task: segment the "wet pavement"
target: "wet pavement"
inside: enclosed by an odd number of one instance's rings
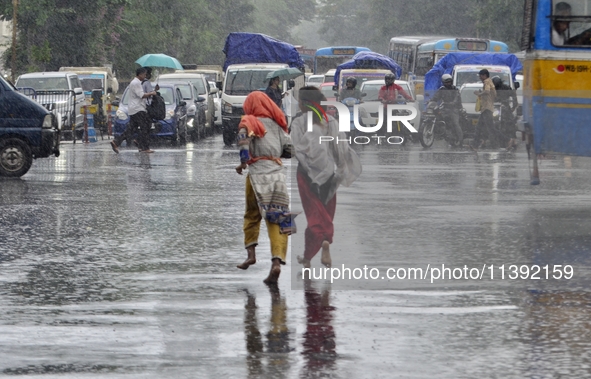
[[[297,216],[299,232],[292,237],[290,253],[277,289],[261,283],[270,268],[269,242],[263,229],[257,253],[258,263],[243,272],[234,267],[244,259],[241,228],[243,207],[244,178],[234,173],[239,153],[223,147],[220,135],[185,147],[154,146],[155,154],[140,154],[126,147],[116,156],[105,141],[89,144],[63,144],[61,157],[36,160],[30,172],[19,180],[0,180],[0,377],[91,378],[581,378],[591,376],[591,256],[591,158],[550,156],[541,162],[541,186],[530,186],[527,156],[522,145],[515,155],[492,151],[478,153],[451,150],[440,144],[427,151],[416,145],[403,149],[391,146],[356,146],[365,171],[351,187],[339,189],[332,254],[333,268],[374,270],[377,279],[304,280],[294,257],[303,251],[305,215]],[[296,188],[292,188],[292,210],[302,210]],[[434,278],[445,267],[462,278]],[[292,187],[295,171],[287,161]],[[318,255],[312,264],[321,273]],[[387,279],[387,273],[407,277]]]

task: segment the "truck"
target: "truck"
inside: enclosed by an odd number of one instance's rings
[[[244,112],[243,105],[246,98],[252,91],[259,90],[264,91],[268,85],[267,75],[274,71],[284,68],[293,67],[301,69],[302,74],[294,85],[297,89],[304,85],[304,63],[295,47],[287,43],[262,34],[252,33],[230,33],[226,40],[224,51],[226,58],[223,69],[225,76],[222,88],[221,102],[222,108],[222,129],[224,144],[229,147],[235,142],[239,123]],[[290,88],[289,80],[283,80],[283,87],[284,91]],[[294,90],[289,96],[297,96]]]
[[[78,76],[82,85],[86,100],[86,105],[90,106],[94,105],[94,107],[89,107],[89,113],[94,115],[94,125],[99,129],[102,134],[107,132],[107,123],[109,110],[109,106],[114,99],[119,89],[118,81],[110,67],[106,66],[104,67],[61,67],[59,71],[75,72]]]
[[[465,83],[475,82],[479,82],[478,73],[480,70],[485,68],[490,70],[493,78],[493,73],[499,75],[503,81],[511,86],[511,88],[516,89],[515,82],[515,78],[518,72],[522,72],[523,68],[522,64],[514,54],[498,53],[449,53],[439,61],[435,65],[425,76],[425,86],[424,105],[428,104],[429,100],[442,85],[441,78],[442,74],[451,74],[454,79],[454,83],[458,88]]]

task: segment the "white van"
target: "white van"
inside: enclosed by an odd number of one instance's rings
[[[243,114],[243,104],[247,96],[252,92],[258,90],[265,91],[269,83],[268,74],[276,70],[290,67],[286,64],[278,63],[251,63],[247,64],[236,64],[228,66],[226,72],[221,99],[222,111],[222,128],[224,143],[227,147],[235,143],[238,130],[238,125]],[[283,86],[284,92],[287,88],[287,81],[283,81]],[[304,77],[302,74],[302,84]]]
[[[455,65],[452,73],[453,83],[457,88],[461,88],[464,84],[471,83],[480,83],[481,81],[478,74],[480,70],[485,69],[489,70],[490,77],[499,76],[505,84],[510,85],[512,89],[516,88],[512,78],[511,70],[508,66],[496,65]]]

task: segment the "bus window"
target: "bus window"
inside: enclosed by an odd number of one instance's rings
[[[551,40],[554,46],[572,46],[591,45],[591,17],[589,9],[589,2],[585,0],[558,1],[554,0],[553,5]]]

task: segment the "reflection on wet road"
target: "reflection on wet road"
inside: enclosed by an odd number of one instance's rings
[[[0,182],[0,376],[59,378],[75,377],[96,378],[494,378],[584,378],[591,372],[591,274],[590,158],[548,157],[541,165],[541,186],[529,186],[528,162],[522,147],[516,155],[485,151],[477,161],[473,154],[436,145],[434,149],[358,146],[365,172],[353,186],[339,190],[332,253],[333,267],[373,267],[383,273],[389,268],[463,267],[573,265],[573,279],[457,280],[378,280],[304,281],[294,256],[302,253],[306,217],[301,215],[278,288],[261,283],[270,268],[269,241],[263,231],[257,253],[257,264],[242,272],[234,267],[245,258],[241,225],[244,206],[244,178],[234,173],[238,152],[222,148],[221,136],[181,148],[157,146],[152,156],[124,149],[115,156],[106,141],[88,145],[65,145],[61,157],[36,161],[23,179]],[[292,188],[292,210],[301,210],[297,188]]]

